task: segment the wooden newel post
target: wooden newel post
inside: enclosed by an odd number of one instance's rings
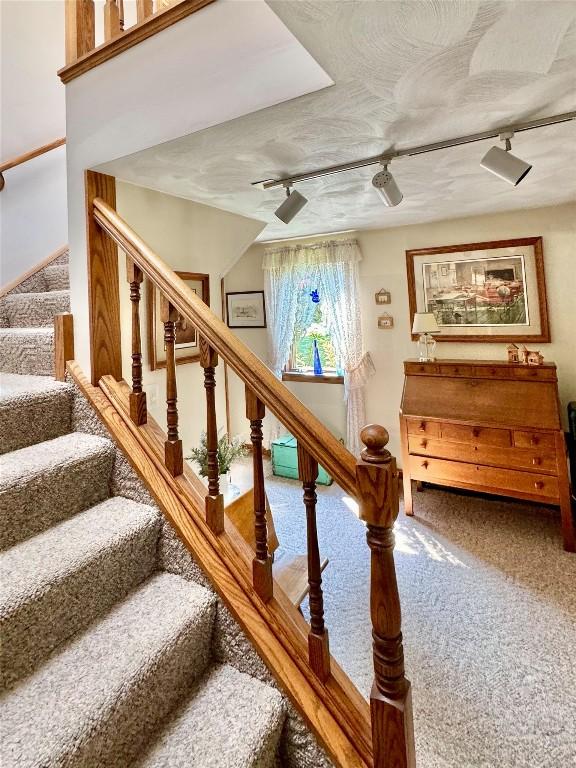
[[[162,295],[160,305],[160,314],[164,327],[164,337],[166,353],[166,391],[167,413],[167,439],[165,443],[165,465],[173,476],[177,476],[183,473],[183,463],[182,442],[179,438],[178,430],[177,392],[175,354],[175,341],[176,333],[175,328],[179,315],[174,306]]]
[[[140,300],[141,296],[140,287],[143,280],[143,273],[140,269],[131,259],[127,257],[127,277],[130,287],[130,297],[132,308],[132,351],[131,355],[132,361],[131,371],[132,379],[132,391],[129,396],[130,419],[137,425],[141,425],[147,423],[147,415],[146,396],[142,386],[142,362],[140,316]]]
[[[215,396],[215,369],[218,363],[218,354],[208,343],[204,337],[200,336],[199,340],[200,354],[200,364],[204,371],[204,384],[206,395],[207,416],[206,429],[208,486],[208,494],[205,499],[206,521],[214,533],[219,534],[224,531],[224,509],[223,496],[219,491],[218,437]]]
[[[266,515],[266,503],[264,479],[262,444],[263,440],[262,421],[265,415],[265,405],[247,385],[245,390],[246,408],[246,415],[250,422],[253,459],[253,473],[254,489],[253,493],[254,505],[255,543],[255,556],[253,560],[253,584],[255,590],[262,600],[267,602],[273,595],[272,560],[268,550],[268,541]]]
[[[367,540],[371,553],[371,587],[370,604],[373,635],[374,682],[370,698],[374,762],[375,768],[415,768],[415,754],[411,695],[411,686],[405,676],[401,626],[401,612],[393,554],[394,546],[393,527],[399,512],[398,489],[398,475],[395,459],[385,447],[389,438],[387,431],[379,425],[367,425],[360,434],[364,447],[356,469],[356,474],[360,505],[360,517],[367,525]]]

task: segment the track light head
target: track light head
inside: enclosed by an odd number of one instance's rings
[[[307,199],[297,191],[293,189],[291,190],[289,185],[285,186],[287,197],[280,206],[276,209],[275,214],[283,223],[287,224],[291,222],[292,220],[307,203]]]
[[[397,206],[403,199],[403,195],[390,171],[388,171],[388,162],[383,162],[383,170],[376,173],[372,180],[372,184],[379,194],[386,206],[391,207]]]
[[[525,177],[531,169],[532,166],[514,155],[510,152],[511,144],[512,132],[500,134],[500,139],[505,141],[505,150],[497,146],[491,147],[482,159],[480,164],[487,170],[514,186],[518,185]]]

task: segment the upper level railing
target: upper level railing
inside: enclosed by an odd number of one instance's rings
[[[63,137],[22,154],[1,163],[0,164],[0,192],[5,186],[4,172],[20,165],[32,159],[42,155],[65,144],[67,139]]]
[[[136,17],[130,23],[125,16],[123,0],[105,0],[102,22],[104,38],[101,42],[96,40],[96,10],[94,0],[66,0],[66,65],[58,73],[62,81],[66,83],[157,33],[215,1],[213,0],[136,0]]]
[[[119,292],[117,276],[117,246],[126,254],[131,306],[131,391],[129,395],[129,417],[135,428],[144,429],[147,421],[146,395],[143,389],[140,320],[140,288],[145,277],[159,290],[166,356],[166,433],[163,450],[163,467],[173,478],[182,475],[184,468],[179,422],[175,348],[177,322],[182,318],[194,326],[199,336],[200,364],[203,369],[207,417],[208,487],[203,518],[214,535],[226,536],[223,498],[219,488],[215,394],[215,369],[221,356],[245,384],[246,416],[250,424],[253,462],[253,496],[255,546],[251,576],[252,588],[264,605],[273,599],[275,589],[267,531],[262,421],[268,408],[297,439],[298,464],[306,516],[310,620],[308,632],[308,664],[328,699],[334,681],[326,627],[319,550],[316,527],[316,482],[319,464],[331,474],[343,490],[358,501],[360,518],[366,523],[371,560],[370,608],[372,625],[374,682],[370,700],[372,738],[366,763],[377,768],[413,768],[415,764],[410,682],[405,678],[400,607],[393,553],[394,543],[393,526],[398,514],[398,474],[395,460],[387,449],[388,435],[384,428],[372,424],[362,429],[361,438],[365,448],[357,460],[295,396],[262,363],[115,211],[115,187],[113,177],[87,172],[87,198],[92,374],[93,385],[108,375],[121,380]]]

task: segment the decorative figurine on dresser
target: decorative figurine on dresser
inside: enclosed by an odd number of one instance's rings
[[[555,363],[529,364],[474,360],[440,360],[432,362],[404,361],[405,378],[400,415],[403,458],[404,500],[406,514],[413,515],[412,480],[535,501],[560,506],[564,550],[576,552],[575,529],[571,506],[564,433],[561,424]]]

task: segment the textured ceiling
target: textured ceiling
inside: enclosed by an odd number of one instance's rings
[[[494,140],[396,161],[390,166],[405,196],[398,208],[385,209],[370,183],[375,167],[301,183],[297,189],[311,201],[289,225],[282,224],[272,214],[283,198],[282,188],[265,191],[250,187],[252,181],[297,173],[398,148],[441,140],[576,109],[576,2],[464,0],[360,1],[272,0],[269,5],[335,82],[334,86],[132,155],[102,167],[122,179],[267,221],[261,240],[356,228],[387,227],[469,215],[559,203],[576,198],[576,122],[519,134],[513,139],[513,152],[535,166],[526,179],[516,189],[481,169],[478,162]]]

